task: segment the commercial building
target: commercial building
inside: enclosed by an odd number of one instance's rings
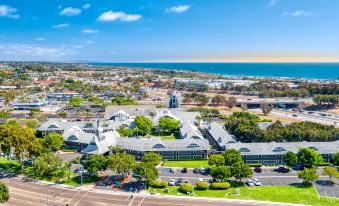
[[[220,152],[232,148],[238,150],[241,154],[245,163],[275,164],[284,164],[283,156],[286,152],[291,151],[297,154],[300,148],[311,148],[315,150],[323,156],[324,161],[329,162],[331,154],[339,152],[339,141],[329,142],[275,142],[253,143],[247,143],[237,142],[234,136],[228,133],[219,123],[213,122],[205,129],[205,132],[209,141],[213,148]],[[266,125],[262,124],[262,126],[264,129]]]

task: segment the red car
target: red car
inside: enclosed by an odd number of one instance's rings
[[[260,167],[255,167],[254,170],[255,172],[260,173],[262,172],[262,168]]]

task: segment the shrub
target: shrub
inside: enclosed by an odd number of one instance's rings
[[[262,164],[258,163],[250,163],[252,164],[247,164],[248,166],[253,167],[262,167]]]
[[[208,185],[209,186],[207,182],[203,181],[198,182],[196,183],[197,189],[201,190],[205,190],[208,189]]]
[[[189,191],[189,193],[193,192],[193,188],[194,189],[192,185],[188,183],[182,183],[180,186],[180,190],[184,193],[188,193]]]
[[[229,188],[230,186],[231,185],[227,182],[216,182],[212,183],[210,187],[211,189],[220,190],[225,190]]]
[[[160,181],[162,182],[158,181],[153,181],[151,184],[152,187],[157,188],[166,188],[168,186],[168,182],[166,181]]]

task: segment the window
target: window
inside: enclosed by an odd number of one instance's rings
[[[273,149],[273,152],[282,152],[286,151],[284,148],[280,147],[275,147],[277,148]]]
[[[157,144],[156,144],[151,148],[165,148],[165,146],[163,144],[159,143]]]
[[[242,152],[249,152],[251,151],[247,148],[240,148],[239,151]]]
[[[53,124],[48,127],[49,128],[58,128],[60,127],[56,124]]]
[[[74,135],[72,135],[68,137],[67,140],[70,141],[75,141],[79,139]]]
[[[190,143],[192,144],[187,145],[186,148],[196,148],[201,147],[199,145],[195,143]]]
[[[315,147],[309,147],[309,148],[317,151],[319,150]]]

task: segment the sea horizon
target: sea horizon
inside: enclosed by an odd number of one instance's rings
[[[96,66],[117,66],[138,68],[153,69],[178,70],[200,72],[223,75],[226,76],[245,76],[260,77],[283,78],[304,78],[308,79],[331,80],[339,79],[339,62],[132,62],[82,62],[85,64]]]

